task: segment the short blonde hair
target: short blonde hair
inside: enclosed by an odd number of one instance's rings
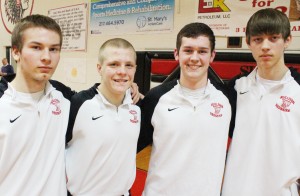
[[[98,62],[101,64],[102,64],[105,58],[104,54],[103,56],[103,52],[107,47],[122,48],[127,49],[131,49],[134,52],[135,62],[137,58],[135,49],[134,48],[131,43],[124,39],[120,38],[112,38],[114,39],[110,39],[103,43],[99,50],[98,58]]]

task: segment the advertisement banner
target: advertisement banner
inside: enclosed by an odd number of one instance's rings
[[[197,0],[197,5],[196,21],[205,23],[209,25],[217,36],[245,36],[245,29],[247,22],[252,15],[252,14],[261,9],[268,8],[273,8],[281,11],[286,14],[289,18],[291,22],[291,30],[293,36],[300,36],[300,0]]]
[[[122,34],[137,34],[169,32],[173,30],[174,10],[174,0],[91,0],[90,23],[90,28],[91,34],[107,34],[111,35]]]

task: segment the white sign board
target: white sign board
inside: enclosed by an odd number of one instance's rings
[[[62,52],[63,51],[86,51],[87,29],[87,4],[86,3],[64,7],[49,10],[48,12],[48,16],[54,19],[60,26],[62,30],[63,36]]]

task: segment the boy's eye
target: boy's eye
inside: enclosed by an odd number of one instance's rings
[[[134,65],[132,64],[126,64],[126,67],[130,68],[134,68]]]
[[[40,50],[42,48],[39,46],[32,46],[31,48],[35,49],[36,50]]]
[[[254,38],[253,41],[258,43],[261,42],[262,39],[260,38]]]
[[[115,63],[110,63],[109,66],[114,67],[118,65]]]
[[[191,49],[187,49],[183,51],[187,53],[192,53],[192,50]]]
[[[50,51],[55,52],[59,52],[60,50],[60,48],[55,48],[57,47],[53,48],[50,48]]]
[[[208,53],[208,51],[206,50],[201,50],[199,51],[200,55],[202,53]]]

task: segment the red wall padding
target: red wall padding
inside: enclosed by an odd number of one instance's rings
[[[241,73],[243,70],[249,72],[253,70],[255,68],[256,64],[255,62],[229,61],[213,61],[215,62],[211,63],[211,66],[221,79],[223,79],[228,80]],[[287,64],[288,67],[292,67],[296,68],[300,73],[300,64]]]
[[[228,80],[241,73],[241,69],[243,69],[249,71],[253,70],[256,65],[256,63],[252,62],[226,61],[216,61],[211,63],[211,66],[221,79],[222,79]]]
[[[171,74],[173,70],[177,67],[178,63],[177,61],[169,59],[151,59],[151,72],[152,74],[163,75],[167,75]]]
[[[256,64],[255,62],[232,61],[231,61],[215,61],[211,63],[211,66],[221,79],[229,80],[230,79],[239,74],[244,70],[248,72],[252,71],[255,68]],[[151,74],[158,75],[168,75],[178,66],[178,62],[174,60],[170,59],[152,59],[151,62]],[[300,64],[287,64],[287,66],[296,68],[300,73]]]

